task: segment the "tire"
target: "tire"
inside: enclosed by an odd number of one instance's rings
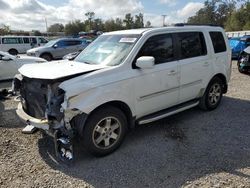
[[[205,92],[203,96],[200,100],[199,105],[200,108],[204,110],[208,110],[210,111],[216,109],[220,103],[222,98],[223,90],[223,83],[221,79],[217,77],[216,77],[212,79],[208,85]]]
[[[48,61],[49,61],[53,60],[52,56],[50,54],[46,53],[47,54],[42,54],[40,57]]]
[[[119,109],[112,106],[107,106],[104,108],[102,108],[93,113],[88,119],[84,127],[82,135],[83,144],[87,151],[91,154],[98,157],[107,155],[111,153],[117,149],[121,144],[126,134],[127,130],[127,120],[123,112]]]
[[[12,55],[17,55],[18,53],[19,52],[15,49],[11,49],[7,52]]]

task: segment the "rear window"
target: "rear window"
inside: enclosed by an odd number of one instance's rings
[[[216,53],[218,53],[226,51],[226,44],[222,33],[220,32],[209,32],[212,42],[215,54]]]
[[[179,33],[177,34],[180,47],[181,59],[189,58],[206,55],[207,54],[207,50],[204,37],[202,32],[182,32],[184,33]]]
[[[2,43],[5,44],[18,44],[23,43],[21,39],[22,38],[17,38],[11,37],[9,38],[2,38]]]

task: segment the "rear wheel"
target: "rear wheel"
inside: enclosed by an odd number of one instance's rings
[[[17,55],[18,53],[19,52],[15,49],[11,49],[7,52],[12,55]]]
[[[223,92],[223,84],[221,79],[217,77],[213,79],[212,79],[207,88],[203,96],[200,100],[199,106],[201,109],[208,110],[212,110],[216,109],[219,104],[220,104]]]
[[[127,120],[125,116],[121,110],[112,106],[108,106],[98,110],[91,115],[87,121],[83,131],[83,143],[88,152],[96,156],[104,156],[109,154],[116,150],[121,144],[126,134],[127,128]]]
[[[46,53],[47,54],[42,54],[40,57],[48,61],[51,61],[53,59],[51,55]]]

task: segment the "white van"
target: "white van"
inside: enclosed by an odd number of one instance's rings
[[[40,46],[45,44],[48,42],[44,37],[38,36],[3,36],[1,37],[0,38],[0,51],[8,52],[13,55],[17,55],[19,53],[26,53],[26,51],[34,47]]]

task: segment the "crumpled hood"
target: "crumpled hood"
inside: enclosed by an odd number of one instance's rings
[[[63,60],[61,61],[54,61],[46,63],[36,64],[27,64],[22,66],[19,70],[19,71],[23,76],[31,78],[44,79],[57,79],[73,75],[92,71],[104,68],[107,66],[99,65],[91,65],[79,62],[73,61]]]

